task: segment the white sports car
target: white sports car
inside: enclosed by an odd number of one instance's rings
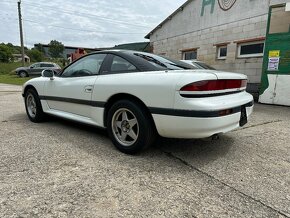
[[[118,51],[114,50],[91,53],[77,60],[65,68],[60,74],[56,75],[50,70],[43,70],[42,77],[31,79],[23,85],[23,94],[27,115],[32,122],[42,122],[47,114],[83,123],[106,128],[113,143],[120,151],[131,154],[136,153],[152,144],[156,135],[173,138],[203,138],[230,131],[246,124],[248,116],[253,112],[253,97],[245,91],[247,83],[247,76],[240,74],[197,69],[188,64],[147,53],[126,50]]]

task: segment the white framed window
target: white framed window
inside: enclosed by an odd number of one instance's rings
[[[264,41],[254,41],[256,42],[252,42],[242,43],[238,44],[238,52],[237,57],[240,58],[258,57],[262,57],[264,52]]]
[[[222,60],[226,59],[227,55],[227,46],[225,45],[223,46],[219,46],[217,49],[217,59]]]
[[[197,50],[194,50],[190,51],[184,51],[183,54],[183,59],[186,60],[196,60],[197,58]]]

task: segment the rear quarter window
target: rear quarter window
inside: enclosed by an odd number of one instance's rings
[[[52,64],[41,64],[41,67],[54,67],[54,65]]]

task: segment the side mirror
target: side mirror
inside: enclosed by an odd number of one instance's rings
[[[54,74],[53,70],[47,69],[43,70],[41,73],[42,77],[46,77],[51,79],[49,80],[54,80]]]

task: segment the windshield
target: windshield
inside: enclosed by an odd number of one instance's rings
[[[175,60],[169,58],[156,55],[152,54],[144,53],[135,53],[133,54],[144,59],[148,61],[148,62],[161,70],[172,70],[197,69],[197,67],[193,66],[183,62]]]

